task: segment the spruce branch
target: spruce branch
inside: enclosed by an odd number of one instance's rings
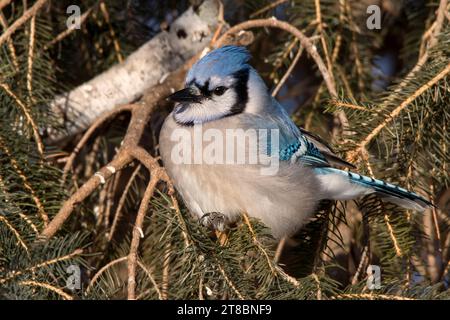
[[[0,83],[0,87],[4,89],[4,90],[17,104],[20,108],[32,129],[33,134],[36,144],[38,150],[42,158],[44,154],[44,145],[40,136],[38,127],[31,113],[31,111],[21,99],[15,94],[7,83]],[[31,81],[30,84],[31,87]]]
[[[26,10],[20,18],[16,19],[14,23],[0,35],[0,46],[11,37],[13,33],[14,33],[24,24],[30,19],[36,15],[39,11],[48,1],[49,0],[38,0],[33,4],[34,5],[27,10]],[[7,1],[3,1],[0,5],[0,9],[9,4],[9,2]]]
[[[443,286],[448,279],[450,252],[449,222],[447,218],[448,152],[448,71],[439,79],[435,78],[448,68],[448,1],[436,0],[418,12],[406,7],[395,17],[383,9],[383,31],[366,32],[359,24],[366,15],[365,4],[346,0],[275,0],[249,16],[265,18],[278,6],[274,14],[283,13],[283,21],[272,19],[248,20],[229,28],[224,18],[224,6],[202,13],[203,5],[180,16],[189,21],[186,25],[177,20],[153,38],[164,41],[143,40],[151,49],[143,52],[150,65],[135,59],[133,67],[146,74],[156,71],[149,81],[145,80],[146,92],[132,80],[122,85],[120,73],[108,73],[112,63],[125,59],[119,68],[127,65],[127,55],[141,44],[129,44],[127,21],[131,12],[100,0],[84,12],[81,21],[91,33],[54,29],[55,25],[62,25],[64,4],[52,2],[47,20],[38,14],[45,5],[17,26],[17,19],[30,10],[20,1],[14,3],[10,27],[1,10],[12,1],[0,0],[0,25],[11,34],[0,43],[3,48],[0,59],[6,61],[2,81],[15,96],[0,86],[0,94],[5,106],[1,115],[0,151],[4,156],[0,168],[0,214],[0,251],[6,259],[0,259],[0,296],[8,298],[75,298],[62,290],[64,266],[75,263],[88,268],[89,282],[83,298],[176,299],[381,299],[392,300],[449,298],[450,291]],[[282,103],[289,99],[289,108],[297,106],[294,118],[310,131],[335,138],[343,133],[335,116],[340,112],[350,121],[339,149],[356,160],[361,173],[399,183],[409,190],[422,189],[438,207],[419,216],[382,203],[374,197],[363,197],[356,207],[339,204],[318,211],[310,222],[293,238],[275,243],[263,225],[245,215],[243,223],[231,227],[225,244],[219,241],[217,234],[207,232],[179,201],[172,182],[159,162],[157,133],[164,116],[170,111],[163,98],[182,85],[185,71],[199,55],[225,43],[247,44],[254,40],[256,68],[276,80],[273,96],[283,87]],[[399,68],[385,80],[400,79],[385,93],[372,88],[373,59],[392,43],[392,37],[401,48],[397,58]],[[381,265],[384,286],[377,292],[368,293],[364,280],[367,264]],[[63,98],[56,118],[50,117],[47,101],[55,101],[55,94],[78,85]],[[246,29],[272,28],[288,31],[282,40],[262,33],[255,37]],[[106,83],[102,77],[83,83],[84,76],[100,75],[105,70],[118,86],[96,86],[93,95],[88,86]],[[99,95],[127,87],[123,100],[104,100],[104,107],[97,104]],[[72,92],[86,94],[81,108],[72,111]],[[273,25],[283,23],[300,31],[311,45],[308,51],[292,29]],[[101,252],[99,256],[80,257],[85,237],[89,237],[89,252]],[[53,145],[40,148],[38,139],[54,139],[53,132],[61,133],[65,139],[48,141]],[[204,41],[188,41],[200,24]],[[59,130],[63,117],[69,124],[71,137]],[[183,39],[176,36],[177,26],[182,26],[188,35]],[[266,60],[276,60],[269,71],[264,53],[277,51]],[[62,174],[53,173],[51,166],[64,166]],[[336,114],[322,116],[326,104]],[[83,61],[74,68],[71,61],[80,56]],[[301,73],[309,69],[318,69],[320,80],[315,73]],[[303,77],[295,86],[287,79]],[[398,25],[407,27],[398,38]],[[36,242],[43,225],[41,235],[48,241]],[[290,103],[295,91],[296,105]],[[305,50],[312,59],[303,59]],[[174,79],[180,67],[185,69]]]
[[[300,285],[298,281],[294,278],[285,273],[276,263],[274,259],[270,258],[266,250],[257,238],[256,234],[246,213],[243,213],[242,215],[245,223],[249,230],[251,234],[253,242],[258,249],[264,256],[271,271],[274,276],[279,276],[288,282],[296,287]]]
[[[121,262],[127,261],[128,260],[128,256],[123,256],[125,257],[118,258],[111,261],[106,264],[101,268],[97,271],[91,279],[86,289],[85,294],[88,295],[92,288],[95,284],[101,275],[107,270],[113,266]]]
[[[447,76],[450,72],[450,62],[436,75],[430,80],[417,89],[415,92],[410,95],[403,101],[393,110],[389,113],[390,114],[364,138],[358,143],[356,148],[347,154],[347,159],[351,162],[356,161],[356,158],[363,153],[366,152],[366,148],[369,143],[389,124],[397,117],[401,114],[402,111],[406,108],[416,99],[439,82],[441,80]]]
[[[0,222],[4,223],[12,233],[13,233],[17,240],[20,245],[24,248],[27,253],[29,253],[29,249],[25,242],[22,238],[20,234],[14,226],[2,215],[0,215]],[[0,283],[4,282],[4,280],[2,279],[0,279]]]
[[[33,80],[33,68],[34,56],[35,46],[36,20],[36,16],[33,16],[30,21],[30,30],[28,50],[27,73],[26,77],[28,94],[31,102],[35,105],[35,100],[33,97],[33,88],[32,84]],[[41,145],[37,146],[41,147],[39,150],[42,156],[43,150]]]
[[[20,169],[19,163],[15,158],[10,150],[6,144],[5,140],[0,135],[0,147],[7,156],[13,168],[22,181],[25,189],[29,191],[38,209],[39,214],[43,221],[45,226],[47,226],[49,219],[48,215],[46,212],[41,200],[38,196],[35,190],[32,185],[31,185],[27,176],[21,168]]]
[[[11,57],[15,71],[18,72],[19,70],[19,64],[17,55],[14,43],[13,43],[12,39],[8,39],[7,42],[8,48],[10,52]],[[0,23],[5,31],[8,27],[9,26],[6,18],[0,8]]]
[[[36,265],[30,267],[26,269],[15,272],[5,278],[1,279],[0,280],[0,284],[15,278],[16,277],[23,275],[25,273],[30,272],[32,273],[41,268],[43,268],[60,262],[63,261],[72,259],[73,257],[81,255],[83,253],[83,249],[77,249],[72,252],[72,253],[46,261],[40,263]],[[0,221],[2,217],[0,215]]]
[[[61,289],[54,286],[48,283],[39,282],[31,280],[26,280],[28,281],[20,281],[18,284],[22,286],[26,286],[39,287],[46,289],[57,294],[63,298],[65,300],[73,300],[73,297],[66,293]]]
[[[415,300],[415,299],[394,295],[378,294],[374,294],[370,293],[372,294],[342,294],[335,296],[332,297],[333,301],[335,299],[354,299],[359,300],[363,299],[372,300]]]

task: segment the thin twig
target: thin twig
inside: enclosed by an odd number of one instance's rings
[[[138,259],[137,256],[137,252],[139,245],[140,239],[142,235],[143,221],[149,206],[150,200],[152,197],[157,184],[160,179],[158,172],[152,172],[152,176],[142,199],[138,212],[134,226],[132,235],[132,239],[130,247],[130,252],[128,256],[128,300],[135,300],[136,296],[135,294],[136,282],[136,264]]]
[[[129,191],[133,183],[135,178],[139,172],[141,168],[141,164],[138,164],[133,172],[124,189],[118,203],[114,217],[114,219],[109,232],[108,236],[108,240],[111,241],[113,237],[122,213],[122,209],[125,204],[126,199]]]
[[[10,86],[6,83],[0,83],[0,87],[2,87],[11,98],[15,101],[22,111],[31,127],[36,144],[39,154],[40,154],[42,158],[44,154],[44,145],[40,136],[37,124],[35,122],[28,107],[26,106],[24,102],[20,100],[18,96],[11,90]]]
[[[414,299],[401,296],[390,295],[378,294],[341,294],[332,297],[333,301],[335,299],[358,299],[379,300],[416,300]]]
[[[14,235],[16,238],[19,244],[24,248],[27,253],[29,252],[29,250],[23,239],[21,238],[20,234],[8,220],[2,215],[0,215],[0,222],[3,222]],[[0,279],[0,283],[1,283],[7,280],[5,279]]]
[[[272,259],[269,256],[267,252],[257,238],[247,214],[243,213],[244,222],[247,226],[252,236],[252,239],[254,243],[260,251],[264,256],[271,271],[274,275],[278,275],[282,277],[282,278],[296,287],[300,285],[298,281],[294,278],[285,273],[280,267],[276,265]]]
[[[316,63],[331,95],[335,98],[337,97],[337,93],[333,76],[328,70],[322,59],[318,53],[315,45],[298,29],[287,22],[278,20],[274,18],[264,19],[249,20],[234,26],[225,32],[217,42],[215,46],[220,47],[224,43],[228,36],[235,34],[243,30],[255,28],[268,27],[281,29],[286,31],[298,38],[301,44]]]
[[[32,7],[25,11],[22,16],[15,21],[7,30],[0,35],[0,46],[11,37],[12,34],[31,18],[36,15],[41,8],[47,3],[47,0],[39,0],[34,3]]]
[[[36,206],[37,206],[38,212],[44,223],[44,226],[47,226],[49,219],[44,207],[36,192],[30,183],[27,177],[20,167],[18,162],[13,156],[13,155],[7,146],[3,138],[0,135],[0,147],[7,156],[13,168],[21,179],[23,183],[23,185],[30,193]]]
[[[33,272],[38,269],[63,261],[70,259],[75,256],[79,255],[83,253],[83,249],[76,249],[71,253],[61,257],[57,257],[57,258],[46,261],[43,262],[31,267],[24,270],[21,270],[14,272],[9,276],[0,280],[0,284],[12,279],[25,273],[26,272]],[[3,216],[0,216],[0,221],[2,217]]]
[[[150,280],[156,291],[160,300],[164,300],[162,293],[159,288],[153,276],[146,266],[138,259],[137,262],[138,266],[143,270]]]
[[[127,260],[129,256],[125,256],[111,261],[104,266],[94,275],[89,283],[88,287],[86,289],[85,294],[88,294],[91,289],[99,277],[108,269],[116,264]]]
[[[66,293],[62,290],[58,288],[47,283],[43,283],[35,281],[21,281],[17,284],[24,286],[28,286],[39,287],[44,288],[48,290],[56,293],[66,300],[73,300],[73,297]]]
[[[77,30],[78,25],[76,24],[71,24],[67,29],[60,33],[53,39],[46,44],[44,45],[43,50],[47,50],[51,47],[57,43],[61,41],[71,34],[73,32]],[[87,19],[89,16],[97,6],[96,4],[95,6],[94,6],[90,8],[80,16],[79,25],[83,24]]]
[[[439,6],[437,10],[437,15],[436,19],[435,26],[432,36],[430,38],[428,46],[430,48],[434,47],[438,42],[438,36],[440,35],[444,22],[447,10],[447,0],[440,0],[440,2]]]
[[[450,62],[446,67],[433,78],[419,88],[407,98],[403,101],[376,127],[360,142],[354,150],[349,153],[347,158],[350,162],[355,161],[356,158],[371,141],[391,122],[411,103],[430,88],[442,79],[447,76],[450,71]]]
[[[19,70],[19,65],[17,56],[13,41],[10,39],[8,39],[7,42],[14,68],[17,73]],[[0,8],[0,23],[3,27],[6,30],[8,27],[8,23],[3,13]]]
[[[242,295],[236,287],[236,286],[231,280],[228,276],[223,268],[217,259],[218,258],[215,258],[218,268],[225,280],[228,284],[230,287],[238,297],[241,300],[245,300],[244,296]]]
[[[102,0],[100,4],[100,8],[102,13],[109,28],[109,31],[112,39],[118,62],[121,63],[123,62],[123,57],[121,51],[120,45],[118,41],[114,30],[111,23],[108,10],[104,1]]]
[[[27,78],[26,76],[27,82],[27,88],[30,100],[30,101],[34,103],[33,94],[32,80],[33,74],[33,70],[34,52],[35,44],[36,22],[36,16],[32,16],[30,23],[30,29],[28,55],[28,63]]]
[[[318,23],[318,28],[321,42],[327,64],[328,70],[331,74],[332,72],[332,66],[330,58],[328,51],[328,47],[325,40],[324,33],[322,18],[321,11],[320,0],[315,0],[316,15],[316,19]]]
[[[274,97],[276,96],[281,89],[284,84],[287,80],[291,74],[299,60],[301,56],[303,51],[303,47],[300,47],[297,53],[292,62],[283,76],[273,91],[271,95]]]
[[[269,4],[266,6],[258,10],[250,15],[250,18],[253,18],[280,5],[288,1],[289,0],[278,0],[274,2]]]
[[[361,256],[360,262],[356,271],[352,279],[351,283],[352,285],[356,285],[358,283],[359,277],[366,264],[366,263],[368,256],[368,252],[369,246],[367,245],[365,245],[363,250]]]
[[[89,128],[84,134],[83,136],[77,144],[70,155],[67,159],[65,165],[63,169],[62,183],[64,183],[66,179],[68,173],[71,168],[76,157],[83,147],[88,141],[96,130],[101,126],[107,121],[126,111],[132,111],[134,105],[130,104],[126,105],[120,106],[104,114],[97,119]]]
[[[286,243],[286,237],[283,237],[279,242],[277,246],[277,247],[274,258],[274,262],[277,263],[279,262],[280,258]]]
[[[317,296],[316,294],[317,300],[322,300],[322,293],[320,285],[320,281],[316,273],[312,273],[312,276],[315,281],[317,285]]]
[[[166,245],[165,252],[163,260],[163,268],[162,275],[163,273],[162,288],[162,297],[165,301],[168,297],[169,277],[170,269],[170,265],[171,245],[171,240],[167,238],[167,243]]]

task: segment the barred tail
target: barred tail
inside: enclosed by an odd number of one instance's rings
[[[318,168],[314,169],[321,183],[325,198],[337,200],[347,200],[354,199],[367,194],[375,193],[383,199],[408,209],[412,209],[422,211],[431,206],[433,204],[421,196],[415,193],[398,186],[386,182],[381,180],[375,179],[352,172],[327,167],[325,168]]]

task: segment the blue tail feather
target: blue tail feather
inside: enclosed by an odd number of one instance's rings
[[[338,175],[342,177],[346,177],[350,183],[370,189],[382,198],[407,208],[422,210],[434,205],[432,203],[421,196],[404,188],[398,186],[387,182],[358,174],[353,172],[340,170],[338,169],[328,167],[326,168],[319,168],[315,169],[316,173],[328,175]]]

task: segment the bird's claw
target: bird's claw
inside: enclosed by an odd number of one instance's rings
[[[205,213],[199,220],[201,224],[209,229],[214,230],[220,231],[221,232],[225,231],[227,223],[227,219],[225,215],[219,212],[208,212],[210,213]]]

